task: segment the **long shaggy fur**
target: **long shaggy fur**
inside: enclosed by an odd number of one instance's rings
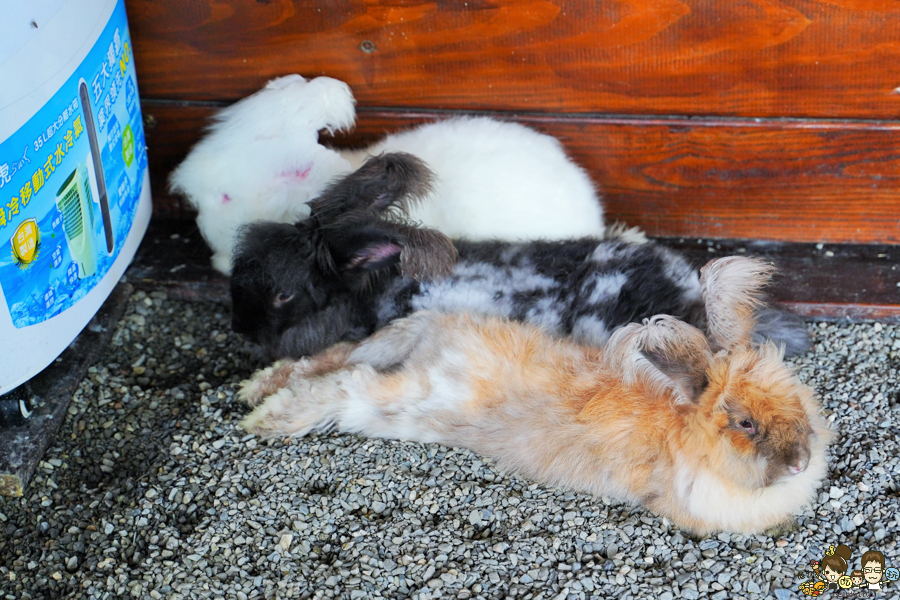
[[[354,151],[333,150],[318,143],[318,131],[350,130],[355,122],[354,98],[347,84],[325,76],[309,80],[295,74],[271,80],[262,90],[217,113],[206,134],[171,175],[170,187],[198,210],[197,225],[213,252],[213,267],[228,274],[238,228],[257,219],[293,223],[309,215],[307,204],[323,191],[329,182],[358,168],[367,157],[394,150],[414,154],[429,163],[437,176],[424,201],[410,210],[413,220],[456,237],[519,240],[539,238],[563,239],[603,233],[602,207],[590,177],[569,159],[558,141],[524,126],[483,117],[447,119],[388,136],[370,148]]]
[[[750,261],[734,256],[711,262],[701,270],[704,301],[711,307],[707,310],[709,323],[708,330],[711,338],[717,345],[726,349],[732,349],[726,344],[737,345],[746,345],[750,342],[755,323],[750,317],[761,303],[762,291],[769,282],[773,269],[770,265],[761,261]]]
[[[719,337],[724,349],[714,355],[701,331],[666,315],[619,329],[603,350],[562,341],[533,326],[485,316],[422,312],[397,321],[359,344],[341,344],[313,358],[276,363],[244,384],[240,396],[256,408],[244,421],[244,427],[265,437],[298,436],[327,427],[365,435],[462,446],[497,459],[507,468],[539,481],[639,504],[700,535],[719,530],[756,533],[784,522],[811,500],[826,471],[825,450],[831,436],[810,389],[800,383],[784,363],[779,349],[768,343],[754,349],[733,338]],[[730,320],[754,318],[727,304],[706,309],[719,315],[720,332],[752,330],[750,324],[734,324]],[[715,281],[705,283],[711,298],[725,298]],[[733,262],[722,267],[728,271],[748,266]]]
[[[618,229],[604,238],[519,242],[450,240],[440,232],[403,221],[404,210],[429,190],[432,179],[425,164],[410,155],[390,152],[371,159],[358,170],[333,184],[311,203],[311,217],[295,225],[258,222],[243,229],[237,249],[231,280],[234,329],[262,347],[264,356],[271,359],[312,355],[339,341],[356,341],[417,310],[490,314],[535,324],[558,336],[570,335],[580,342],[601,347],[617,327],[662,313],[676,316],[702,329],[706,327],[702,287],[697,273],[683,257],[655,243],[632,240],[632,232]],[[765,340],[805,340],[806,326],[800,321],[766,319]],[[716,299],[716,303],[734,309],[771,311],[756,307],[757,286],[741,297]],[[745,260],[744,269],[766,269],[764,264]],[[711,280],[719,280],[714,262],[707,269]]]

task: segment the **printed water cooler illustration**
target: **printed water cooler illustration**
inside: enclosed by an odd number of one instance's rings
[[[134,253],[147,226],[151,209],[146,149],[131,45],[123,1],[95,0],[58,2],[56,10],[43,29],[61,27],[77,15],[74,11],[93,11],[95,43],[74,64],[57,89],[22,125],[0,142],[0,394],[5,394],[46,366],[64,349],[91,318],[117,282]],[[31,58],[17,55],[41,47],[38,38],[28,40],[5,64],[0,56],[0,84],[16,68],[9,63],[26,62]],[[4,107],[0,96],[0,122],[9,106],[21,115],[23,98]],[[106,13],[107,19],[97,23],[97,16]],[[46,81],[36,89],[46,89]]]

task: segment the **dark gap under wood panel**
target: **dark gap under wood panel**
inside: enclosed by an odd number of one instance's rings
[[[208,301],[230,303],[228,278],[211,268],[211,253],[194,222],[181,219],[153,218],[133,261],[126,272],[125,280],[139,289],[165,289],[171,297],[188,300]]]
[[[127,0],[141,94],[145,98],[177,100],[235,100],[260,88],[268,79],[290,73],[331,76],[348,82],[362,106],[583,113],[619,113],[887,119],[900,117],[900,3],[896,0],[745,0],[741,2],[710,2],[706,0],[613,0],[570,2],[547,0],[498,0],[490,2],[392,2],[381,0]]]
[[[900,243],[900,123],[849,123],[802,121],[714,119],[677,119],[552,117],[521,115],[496,115],[527,124],[559,138],[576,161],[588,170],[603,192],[608,221],[620,220],[646,230],[650,235],[758,239],[806,242],[860,243]],[[166,194],[166,178],[196,140],[213,108],[143,102],[156,215],[187,218],[192,215],[182,201]],[[360,109],[357,128],[350,134],[330,140],[337,146],[365,145],[388,133],[445,115],[432,113]]]
[[[714,258],[736,254],[767,257],[779,270],[771,289],[772,298],[778,304],[805,317],[820,320],[842,319],[900,322],[900,246],[825,245],[767,242],[743,240],[724,241],[670,238],[660,238],[659,242],[682,253],[698,268]],[[193,223],[181,220],[154,219],[128,273],[127,282],[142,289],[165,288],[172,297],[230,303],[227,278],[210,269],[210,254]]]
[[[755,240],[715,240],[672,238],[661,238],[657,241],[684,253],[698,268],[714,258],[736,254],[766,257],[778,268],[771,290],[772,299],[791,311],[811,319],[847,319],[855,321],[873,320],[900,322],[900,246],[874,245],[780,243]]]

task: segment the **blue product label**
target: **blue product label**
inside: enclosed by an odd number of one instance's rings
[[[0,145],[0,283],[14,324],[17,329],[45,321],[72,306],[95,286],[112,266],[131,228],[139,200],[147,164],[146,149],[137,92],[136,78],[124,2],[120,0],[98,41],[63,87],[22,127]]]

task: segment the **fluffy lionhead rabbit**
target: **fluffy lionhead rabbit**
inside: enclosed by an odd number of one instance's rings
[[[171,175],[171,189],[185,196],[198,211],[197,225],[213,252],[213,267],[226,274],[229,270],[235,234],[240,226],[258,219],[292,223],[308,215],[307,203],[318,195],[330,180],[358,168],[368,155],[389,151],[406,151],[426,161],[438,176],[428,197],[413,210],[412,218],[448,234],[473,239],[561,239],[587,235],[601,235],[603,228],[602,207],[589,176],[568,158],[558,140],[518,124],[481,117],[448,119],[389,136],[372,147],[361,151],[337,151],[318,144],[318,130],[349,130],[355,122],[354,100],[349,87],[341,81],[322,76],[308,81],[297,74],[272,80],[262,90],[217,113],[205,136]]]
[[[748,258],[731,257],[711,262],[703,271],[702,284],[714,352],[702,331],[665,314],[618,329],[602,350],[552,338],[535,327],[490,317],[424,311],[398,321],[363,342],[339,344],[310,359],[280,362],[259,372],[241,388],[241,397],[257,407],[244,421],[244,427],[263,436],[302,436],[313,430],[334,427],[344,432],[465,447],[499,460],[502,465],[541,482],[633,502],[673,520],[679,527],[702,534],[717,530],[755,533],[783,522],[809,502],[826,471],[825,450],[831,436],[811,390],[796,379],[773,344],[751,347],[755,296],[767,274],[767,267]]]
[[[661,313],[673,315],[702,328],[706,323],[697,272],[683,257],[659,245],[626,241],[616,236],[562,241],[501,242],[455,242],[458,259],[454,265],[454,247],[445,236],[429,228],[408,226],[393,218],[394,212],[403,213],[414,199],[427,193],[430,176],[425,164],[411,156],[396,152],[369,159],[361,169],[336,182],[311,203],[311,217],[295,225],[258,222],[245,227],[240,236],[232,272],[233,328],[261,347],[267,359],[309,356],[339,341],[358,341],[394,320],[419,310],[492,314],[539,325],[558,335],[571,335],[580,342],[601,346],[616,327]],[[761,307],[758,337],[784,343],[792,353],[804,350],[808,341],[804,323],[788,314]]]

